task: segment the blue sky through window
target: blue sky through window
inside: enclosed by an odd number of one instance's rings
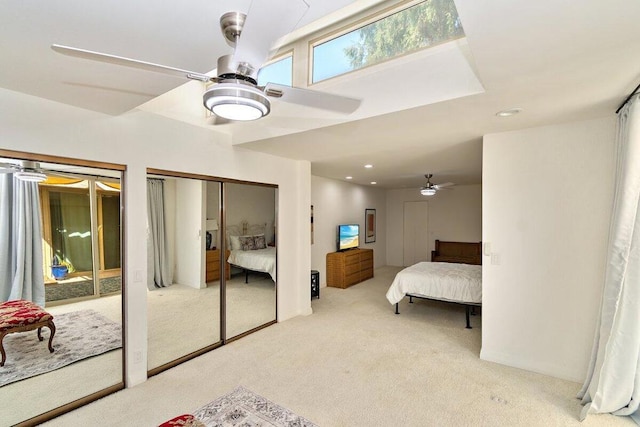
[[[261,68],[258,74],[258,85],[263,86],[269,83],[273,83],[292,86],[292,56],[290,55],[278,61],[265,66]]]
[[[356,44],[360,38],[360,31],[356,30],[334,39],[321,44],[313,48],[313,68],[312,81],[317,82],[351,71],[353,67],[347,57],[344,53],[346,48]]]

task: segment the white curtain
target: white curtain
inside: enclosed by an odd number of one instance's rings
[[[172,285],[172,277],[170,277],[169,260],[166,241],[165,216],[164,213],[164,182],[159,179],[147,179],[148,237],[147,241],[148,265],[148,289],[152,290],[158,288],[166,287]]]
[[[584,385],[578,396],[585,405],[581,414],[582,421],[589,413],[612,413],[616,415],[630,415],[637,411],[640,399],[640,211],[638,206],[640,198],[640,102],[637,95],[619,112],[617,135],[617,159],[614,203],[611,220],[607,264],[601,309],[588,375]]]
[[[36,182],[26,182],[14,178],[13,174],[0,174],[0,297],[1,301],[20,299],[28,300],[44,307],[45,299],[42,246],[41,213],[38,186]]]

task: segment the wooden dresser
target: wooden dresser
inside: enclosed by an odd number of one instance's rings
[[[373,277],[374,275],[373,249],[352,249],[342,252],[338,252],[328,253],[326,257],[326,268],[327,286],[342,288],[346,288],[350,286]]]
[[[205,281],[210,282],[215,281],[220,279],[220,250],[218,249],[206,250],[206,277]],[[226,262],[226,278],[229,279],[230,273],[230,265]]]

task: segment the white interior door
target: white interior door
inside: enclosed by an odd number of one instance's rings
[[[404,266],[410,266],[422,261],[429,261],[428,236],[428,203],[424,201],[417,202],[404,202],[404,215],[403,236],[404,234],[403,260]]]

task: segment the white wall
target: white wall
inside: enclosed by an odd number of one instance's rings
[[[176,179],[164,179],[164,186],[165,224],[167,251],[168,259],[174,261],[170,263],[168,274],[171,278],[171,283],[175,283],[175,266],[176,244],[176,212],[177,208],[176,197]],[[149,253],[150,259],[149,265],[153,260],[153,257]],[[152,274],[150,270],[148,270],[149,274]]]
[[[483,258],[483,332],[481,358],[488,360],[580,382],[585,378],[601,297],[613,190],[614,117],[484,136],[483,173],[483,241],[489,244],[498,264],[492,264],[489,256]]]
[[[352,184],[340,181],[321,177],[311,176],[311,203],[314,207],[314,243],[311,247],[311,268],[320,272],[320,286],[326,286],[326,254],[336,251],[336,232],[338,224],[360,224],[360,247],[374,250],[374,268],[386,265],[386,223],[385,190]],[[368,244],[364,243],[365,209],[376,209],[376,242]],[[306,234],[310,236],[310,206],[307,206],[307,225]]]
[[[129,387],[146,380],[147,341],[146,310],[147,289],[146,284],[147,261],[146,234],[146,167],[275,184],[279,186],[278,201],[278,221],[287,227],[279,227],[278,304],[278,320],[282,321],[301,314],[309,314],[311,310],[309,295],[310,246],[308,239],[308,212],[310,201],[310,162],[290,160],[231,146],[227,138],[210,130],[196,127],[147,113],[135,111],[118,117],[113,117],[18,93],[0,89],[0,148],[35,153],[122,164],[126,165],[123,194],[126,205],[124,228],[125,270],[125,306],[126,382]]]
[[[403,239],[404,201],[427,201],[428,209],[429,260],[431,251],[435,249],[435,240],[474,242],[479,242],[482,238],[482,185],[459,185],[446,190],[439,191],[435,196],[427,197],[420,194],[418,188],[392,190],[388,190],[386,203],[387,215],[387,256],[386,265],[403,266]]]
[[[220,188],[221,184],[217,182],[206,181],[206,220],[214,220],[218,221],[218,228],[220,228]],[[211,230],[212,238],[212,245],[219,248],[220,246],[219,240],[220,230]]]
[[[243,220],[250,226],[266,224],[265,233],[266,242],[270,243],[274,241],[275,210],[275,189],[271,187],[230,183],[226,184],[225,201],[225,211],[227,226],[240,226]]]
[[[203,225],[205,218],[203,202],[205,197],[205,181],[193,179],[176,179],[175,213],[176,224],[174,270],[173,282],[195,288],[206,288],[205,275],[205,231]]]

